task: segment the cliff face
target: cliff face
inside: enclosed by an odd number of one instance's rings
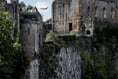
[[[54,78],[61,79],[84,79],[82,78],[87,79],[89,78],[94,79],[100,78],[103,79],[105,78],[110,79],[112,78],[117,79],[118,77],[118,69],[117,71],[118,65],[118,56],[117,58],[118,52],[118,36],[117,38],[118,30],[117,24],[110,23],[106,21],[107,22],[102,22],[97,21],[96,27],[94,31],[94,35],[91,37],[86,36],[82,36],[76,37],[76,35],[68,35],[56,36],[54,39],[54,35],[52,36],[49,35],[50,39],[49,41],[46,41],[46,43],[43,48],[40,54],[40,65],[39,67],[41,72],[40,73],[40,78],[43,79],[43,78],[50,79]],[[52,39],[54,40],[51,40]]]
[[[49,41],[47,41],[47,39],[45,44],[43,44],[43,48],[41,49],[40,58],[41,63],[39,67],[40,67],[40,78],[50,79],[54,78],[61,79],[82,79],[97,79],[99,78],[104,79],[104,78],[108,79],[115,78],[113,79],[118,78],[118,69],[117,71],[118,65],[118,61],[117,57],[118,49],[117,47],[118,43],[117,33],[118,34],[117,29],[118,31],[117,24],[118,26],[117,21],[118,18],[117,11],[116,7],[117,5],[115,1],[99,0],[67,0],[67,3],[63,0],[55,0],[53,3],[52,7],[53,11],[53,30],[55,34],[53,34],[53,36],[49,35],[48,37]],[[71,35],[70,33],[75,33]]]

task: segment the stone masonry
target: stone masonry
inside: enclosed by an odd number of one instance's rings
[[[42,32],[41,34],[42,26],[42,17],[39,12],[38,12],[36,8],[32,11],[34,12],[21,12],[20,15],[20,39],[22,47],[22,48],[24,55],[25,56],[29,59],[27,60],[32,60],[34,58],[39,54],[39,45],[40,45],[42,40],[41,36]]]
[[[110,22],[117,23],[118,21],[118,0],[54,0],[52,7],[53,19],[53,31],[54,29],[55,33],[60,34],[66,34],[72,32],[78,34],[76,35],[81,34],[82,34],[90,36],[93,35],[93,30],[95,25],[94,24],[94,20],[97,18],[103,21],[106,20]],[[84,30],[82,33],[83,28]]]

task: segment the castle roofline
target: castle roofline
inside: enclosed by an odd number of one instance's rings
[[[20,15],[24,16],[28,16],[27,17],[29,16],[31,17],[35,17],[38,18],[36,17],[41,16],[40,12],[38,11],[36,7],[34,8],[30,11],[20,12]]]
[[[20,12],[20,15],[23,16],[28,16],[33,17],[37,17],[37,13],[35,12]]]

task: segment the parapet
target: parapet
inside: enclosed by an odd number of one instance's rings
[[[42,16],[41,15],[38,11],[36,7],[30,11],[20,12],[20,23],[38,23],[41,19],[42,21]]]

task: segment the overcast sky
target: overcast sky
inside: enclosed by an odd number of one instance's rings
[[[19,0],[20,2],[23,1],[26,5],[31,4],[29,5],[36,6],[37,7],[42,16],[44,21],[50,18],[51,18],[52,14],[51,16],[51,5],[53,0]],[[44,10],[39,9],[41,8],[45,8],[48,7],[48,9]],[[9,2],[10,0],[7,1]]]

